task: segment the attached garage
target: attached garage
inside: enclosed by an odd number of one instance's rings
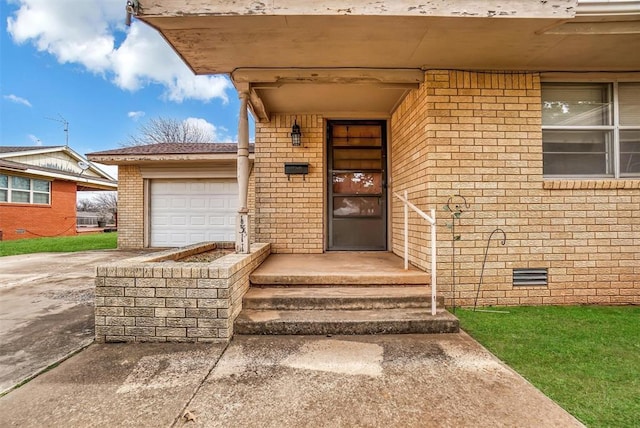
[[[122,249],[179,247],[200,242],[214,241],[221,242],[235,242],[235,225],[239,207],[239,199],[237,179],[237,145],[222,143],[160,143],[143,146],[130,147],[89,154],[89,159],[111,165],[118,165],[119,192],[118,197],[118,246]],[[254,197],[253,173],[251,171],[248,200],[250,217],[253,213]],[[250,144],[250,168],[253,164],[254,147]]]
[[[181,180],[161,179],[151,180],[150,187],[150,207],[149,211],[150,225],[150,247],[177,247],[205,241],[226,241],[233,242],[235,238],[235,219],[238,209],[238,188],[237,181],[233,179],[185,179]]]

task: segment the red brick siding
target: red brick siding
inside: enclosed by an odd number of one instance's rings
[[[51,205],[14,204],[10,203],[0,203],[0,228],[3,240],[8,240],[43,237],[64,236],[71,236],[76,235],[76,184],[72,182],[60,181],[52,181],[51,192]],[[24,233],[15,233],[19,229],[25,229]]]

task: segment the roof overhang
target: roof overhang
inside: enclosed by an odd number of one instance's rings
[[[0,171],[4,172],[8,174],[15,173],[22,175],[51,181],[56,180],[72,181],[78,185],[78,190],[108,190],[113,191],[117,190],[117,182],[113,180],[102,179],[54,170],[35,167],[26,164],[10,163],[16,165],[10,165],[8,162],[0,164]]]
[[[233,153],[200,153],[196,154],[136,154],[138,155],[128,154],[119,155],[113,154],[109,155],[89,154],[88,158],[93,161],[108,165],[124,165],[153,164],[157,165],[164,164],[178,164],[185,165],[185,163],[212,164],[220,164],[233,162],[237,162],[237,154]],[[249,159],[253,159],[255,154],[249,153]]]
[[[32,147],[25,150],[0,153],[0,158],[9,161],[13,158],[21,158],[27,156],[52,154],[53,153],[63,153],[68,156],[76,162],[85,162],[88,160],[76,152],[68,146],[55,146],[53,147],[46,147],[40,148],[36,147]],[[87,169],[97,175],[98,180],[101,178],[107,181],[111,181],[115,182],[115,179],[95,165],[88,161],[87,165]],[[71,176],[77,176],[71,171],[69,171]],[[24,163],[25,166],[30,164]]]
[[[488,0],[427,2],[421,5],[406,0],[380,1],[353,0],[347,8],[339,2],[302,2],[294,0],[214,2],[206,0],[155,0],[143,5],[138,17],[158,30],[195,74],[229,74],[237,89],[249,92],[251,109],[258,120],[267,120],[270,113],[297,113],[320,112],[335,116],[364,115],[388,116],[407,91],[416,84],[416,75],[428,69],[499,70],[510,71],[640,71],[640,1],[550,0],[546,1],[514,0],[508,2]]]

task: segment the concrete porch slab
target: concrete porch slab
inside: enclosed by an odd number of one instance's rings
[[[410,265],[408,270],[403,270],[403,259],[390,252],[329,252],[320,254],[272,254],[249,276],[253,286],[281,286],[296,285],[337,286],[348,285],[379,286],[398,285],[411,286],[415,285],[422,286],[429,285],[431,275]]]

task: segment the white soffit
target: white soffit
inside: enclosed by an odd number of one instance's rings
[[[232,79],[238,91],[249,91],[254,113],[260,120],[268,120],[269,113],[327,113],[347,115],[357,112],[371,116],[387,117],[408,91],[417,88],[424,79],[424,71],[417,69],[392,70],[386,69],[348,69],[240,69],[232,72]]]

